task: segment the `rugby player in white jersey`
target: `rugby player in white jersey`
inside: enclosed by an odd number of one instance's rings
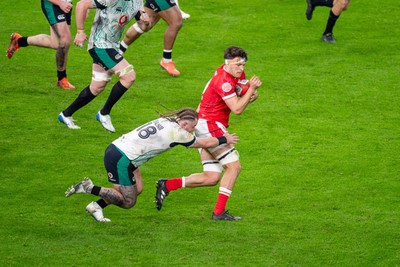
[[[77,33],[74,41],[75,45],[82,47],[87,38],[84,23],[90,9],[96,9],[96,14],[91,29],[90,37],[88,41],[88,50],[93,60],[92,69],[92,79],[90,85],[83,89],[75,100],[64,110],[58,116],[59,121],[65,124],[69,129],[80,129],[80,127],[74,123],[72,116],[75,112],[89,103],[104,90],[108,82],[110,82],[113,74],[115,74],[119,77],[119,81],[115,83],[106,102],[96,115],[96,119],[101,123],[102,127],[111,132],[116,132],[109,115],[111,110],[116,103],[132,85],[136,78],[136,74],[132,65],[118,53],[119,47],[119,41],[126,26],[133,18],[144,23],[148,23],[148,16],[142,12],[142,0],[80,0],[76,6],[76,19]]]
[[[242,48],[235,46],[231,46],[226,49],[224,53],[224,63],[215,72],[213,76],[206,85],[202,95],[198,110],[199,114],[199,122],[195,130],[196,137],[220,137],[227,133],[227,129],[229,125],[229,117],[231,113],[238,115],[242,114],[249,104],[256,100],[258,96],[257,90],[262,84],[260,80],[257,76],[253,76],[248,82],[249,86],[246,92],[242,95],[237,93],[236,89],[246,78],[244,67],[247,61],[247,54]],[[212,216],[212,220],[241,220],[240,216],[232,216],[226,209],[226,205],[241,170],[239,155],[234,146],[229,144],[222,144],[217,147],[200,150],[200,155],[203,167],[203,173],[192,174],[186,177],[168,179],[161,179],[157,182],[156,199],[157,209],[160,210],[164,200],[170,191],[186,187],[213,186],[220,183],[219,192],[215,207]]]
[[[136,203],[137,197],[143,190],[143,183],[139,166],[160,154],[180,145],[191,148],[204,148],[215,147],[224,144],[234,144],[238,141],[238,137],[234,134],[227,134],[217,138],[213,137],[197,138],[192,134],[198,121],[198,114],[193,108],[185,108],[180,110],[170,112],[165,114],[161,114],[160,118],[149,122],[120,137],[114,141],[106,148],[104,159],[104,164],[107,171],[108,181],[113,184],[113,188],[107,188],[94,185],[90,178],[84,178],[84,180],[69,188],[65,193],[67,197],[76,193],[82,193],[91,194],[101,197],[98,201],[89,203],[85,209],[98,221],[105,222],[111,221],[103,216],[103,209],[110,204],[126,209],[133,207]]]

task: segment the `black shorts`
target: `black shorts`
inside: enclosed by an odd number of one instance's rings
[[[153,10],[155,13],[166,10],[176,5],[175,0],[173,3],[169,0],[146,0],[145,7],[146,7]]]
[[[50,25],[54,25],[58,23],[66,21],[68,25],[71,25],[71,20],[72,8],[69,13],[65,13],[61,10],[59,6],[55,5],[50,2],[46,0],[41,0],[41,4],[42,10],[44,14]]]
[[[136,168],[135,167],[122,151],[119,150],[114,144],[110,144],[105,151],[104,159],[104,163],[107,173],[108,177],[108,181],[112,183],[127,186],[131,186],[136,184],[134,177],[133,172]]]

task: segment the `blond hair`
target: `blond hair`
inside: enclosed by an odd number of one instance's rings
[[[188,107],[187,108],[183,108],[178,110],[175,110],[164,113],[159,113],[159,116],[163,118],[165,118],[171,121],[184,120],[191,120],[193,121],[198,119],[198,115],[195,109]]]

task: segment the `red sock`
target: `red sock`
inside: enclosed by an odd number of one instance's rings
[[[171,190],[176,190],[180,188],[182,188],[182,178],[172,178],[174,179],[170,179],[166,181],[166,185],[168,192],[173,191]]]
[[[228,189],[221,187],[219,188],[219,192],[216,204],[214,211],[214,214],[217,215],[221,214],[224,210],[225,212],[226,205],[232,191]]]

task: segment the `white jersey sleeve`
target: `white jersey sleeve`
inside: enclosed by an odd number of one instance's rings
[[[172,122],[164,118],[160,118],[141,126],[113,141],[113,144],[127,156],[136,167],[141,165],[156,156],[178,145],[182,145],[186,147],[192,147],[196,142],[196,137],[179,126],[176,122]]]

